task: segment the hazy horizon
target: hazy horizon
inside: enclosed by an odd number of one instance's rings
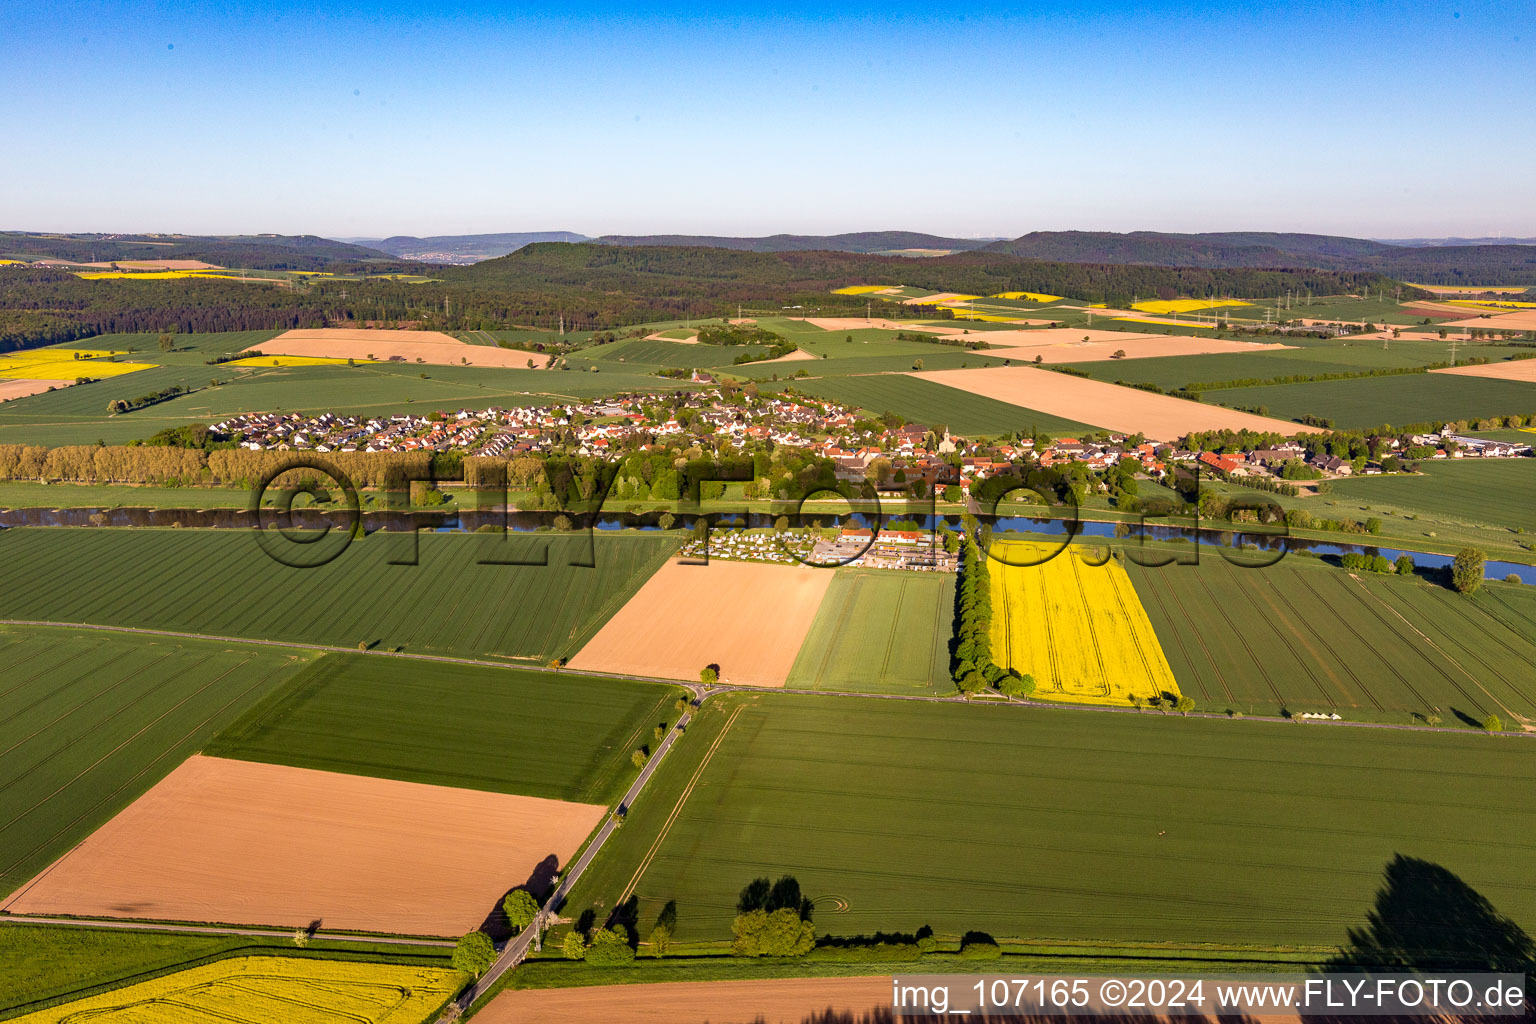
[[[566,5],[557,12],[483,4],[247,4],[230,11],[110,1],[8,6],[0,14],[13,85],[0,100],[11,143],[23,155],[0,168],[0,221],[62,231],[310,234],[351,237],[492,233],[522,222],[617,234],[835,234],[885,223],[948,237],[1017,236],[1033,230],[1279,230],[1373,238],[1536,237],[1528,168],[1536,148],[1530,133],[1498,132],[1498,112],[1536,85],[1522,30],[1536,4],[1359,3],[1325,14],[1280,4],[1198,5],[1103,3],[1072,10],[984,5],[949,11],[910,3],[840,6],[832,17],[799,5],[718,10],[702,5]]]

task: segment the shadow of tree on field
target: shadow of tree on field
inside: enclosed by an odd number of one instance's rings
[[[1536,967],[1536,942],[1513,920],[1499,912],[1488,899],[1447,868],[1433,862],[1397,854],[1384,870],[1383,881],[1363,928],[1348,930],[1348,947],[1324,966],[1324,973],[1382,972],[1387,973],[1462,972],[1506,972],[1526,974]],[[1307,1024],[1342,1024],[1353,1021],[1378,1021],[1384,1018],[1306,1015]],[[1448,1022],[1490,1019],[1469,1015],[1447,1015],[1432,1019]]]
[[[498,942],[511,937],[512,931],[504,909],[505,897],[518,890],[527,890],[541,906],[553,890],[560,863],[556,855],[550,853],[536,865],[524,883],[514,886],[501,895],[486,915],[479,929]]]

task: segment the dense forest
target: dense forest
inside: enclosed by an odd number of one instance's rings
[[[1536,284],[1536,245],[1451,245],[1431,247],[1405,246],[1339,236],[1261,232],[1229,232],[1198,234],[1147,232],[1126,233],[1067,231],[1034,233],[988,246],[986,250],[1032,260],[1213,268],[1273,268],[1302,267],[1341,271],[1372,272],[1422,284],[1447,285]]]
[[[127,260],[198,260],[219,266],[250,269],[301,270],[337,269],[334,263],[393,259],[381,251],[310,235],[208,236],[30,233],[9,231],[0,233],[0,258],[40,259],[49,258],[85,263]]]
[[[625,326],[652,320],[723,315],[741,308],[812,308],[826,315],[862,313],[869,298],[831,295],[833,288],[858,283],[898,283],[935,290],[990,294],[1011,290],[1037,291],[1117,304],[1136,296],[1276,296],[1286,292],[1332,294],[1398,286],[1396,281],[1373,274],[1315,270],[1213,269],[1033,262],[1002,254],[974,252],[923,260],[834,252],[757,253],[691,247],[619,247],[591,244],[542,243],[472,266],[435,269],[438,281],[410,283],[383,278],[348,280],[313,279],[301,286],[256,284],[198,278],[175,280],[83,280],[63,269],[0,267],[0,349],[77,339],[101,333],[177,330],[184,333],[310,327],[334,323],[405,323],[443,330],[486,330],[563,325],[578,330]],[[882,315],[948,315],[943,310],[888,304]],[[1421,294],[1405,288],[1404,298]]]
[[[653,235],[641,236],[605,235],[595,240],[600,244],[629,247],[648,246],[711,247],[764,253],[798,251],[828,251],[868,253],[908,249],[965,250],[979,249],[989,244],[987,239],[941,237],[917,232],[901,231],[857,232],[835,235],[798,235],[782,234],[760,237],[688,235]]]

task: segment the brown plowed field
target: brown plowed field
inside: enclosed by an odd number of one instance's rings
[[[301,927],[318,920],[328,929],[448,936],[476,929],[508,890],[528,881],[542,860],[553,854],[563,864],[607,812],[605,807],[199,756],[194,756],[13,896],[4,909],[16,913],[236,923]]]
[[[1025,408],[1129,434],[1141,433],[1156,441],[1172,441],[1192,431],[1229,429],[1294,434],[1317,430],[1299,424],[1042,369],[1015,366],[921,372],[913,376]]]
[[[892,1006],[890,976],[873,977],[685,982],[516,991],[504,991],[479,1014],[485,1024],[564,1024],[571,1021],[601,1021],[605,1024],[755,1024],[800,1024],[806,1017],[829,1009],[858,1019],[873,1010]]]
[[[569,662],[572,669],[633,674],[694,681],[705,666],[718,663],[722,683],[782,688],[834,574],[824,568],[713,560],[707,566],[670,561],[649,580]]]
[[[466,365],[517,368],[526,368],[530,356],[529,352],[484,345],[470,345],[441,332],[334,328],[292,330],[251,348],[261,354],[340,358],[390,360],[397,358],[406,362],[445,365]]]

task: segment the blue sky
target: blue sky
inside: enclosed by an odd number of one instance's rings
[[[1536,234],[1536,136],[1527,123],[1536,86],[1536,2],[1131,4],[1040,4],[633,5],[429,3],[85,3],[0,1],[0,140],[0,227],[67,230],[312,233],[351,236],[539,230],[756,234],[901,228],[970,237],[1055,229],[1300,230],[1372,236]]]

